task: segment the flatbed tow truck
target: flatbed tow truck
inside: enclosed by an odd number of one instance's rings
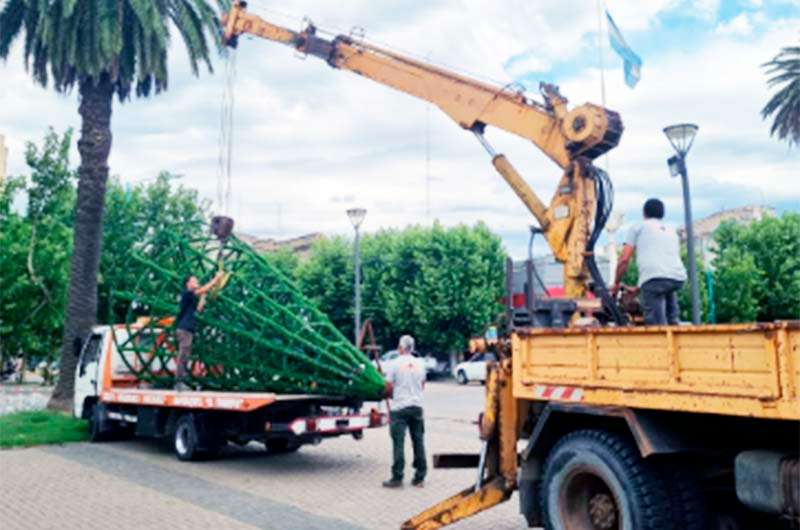
[[[79,355],[75,379],[74,417],[89,420],[91,441],[100,441],[126,435],[158,438],[169,440],[179,460],[194,460],[216,456],[230,442],[243,445],[251,441],[262,442],[271,453],[293,452],[306,444],[316,444],[327,438],[348,435],[360,441],[366,429],[381,427],[387,423],[386,416],[374,409],[362,414],[362,403],[345,397],[244,392],[151,389],[130,370],[129,364],[138,362],[136,355],[124,360],[116,346],[115,333],[118,341],[123,341],[128,331],[125,324],[113,326],[96,326],[84,343]],[[140,325],[130,326],[134,333]],[[167,368],[174,370],[172,360]]]
[[[436,467],[475,467],[477,480],[465,490],[404,522],[402,529],[433,530],[474,515],[509,499],[518,490],[521,512],[529,526],[543,526],[548,530],[767,530],[800,525],[800,321],[749,324],[634,327],[609,292],[594,260],[594,246],[612,209],[613,191],[608,175],[592,161],[618,145],[624,128],[618,113],[590,103],[571,108],[556,86],[543,83],[539,102],[512,85],[496,86],[367,41],[361,31],[329,38],[310,21],[300,32],[277,25],[249,12],[245,1],[235,0],[221,18],[224,43],[235,48],[244,35],[284,44],[304,56],[320,58],[335,70],[349,72],[437,106],[461,128],[473,134],[490,155],[493,166],[533,215],[556,260],[564,265],[564,299],[536,299],[530,292],[524,308],[508,307],[509,330],[497,363],[488,364],[485,408],[479,421],[482,441],[480,454],[435,456]],[[492,126],[530,141],[564,171],[547,206],[503,155],[496,153],[483,133]]]

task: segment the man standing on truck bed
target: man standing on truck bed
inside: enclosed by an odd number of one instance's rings
[[[639,272],[638,281],[647,325],[679,324],[679,310],[677,293],[687,278],[686,271],[680,256],[680,243],[676,232],[663,224],[664,204],[659,199],[651,198],[646,201],[643,208],[644,221],[632,227],[626,239],[619,262],[612,291],[614,295],[619,291],[621,279],[628,267],[631,259],[635,251]]]
[[[195,311],[202,312],[205,304],[206,294],[224,278],[224,271],[219,271],[211,281],[200,287],[197,277],[193,275],[189,275],[184,278],[184,290],[181,295],[179,309],[176,319],[176,333],[178,341],[178,355],[176,361],[176,380],[175,389],[180,390],[185,390],[189,388],[184,382],[189,357],[191,353],[193,335],[196,329]]]
[[[398,347],[399,355],[384,366],[385,378],[393,387],[390,431],[393,447],[393,462],[391,479],[383,482],[383,486],[389,488],[398,488],[402,486],[405,463],[404,446],[406,427],[409,431],[414,454],[413,463],[415,473],[411,484],[416,487],[423,487],[427,469],[424,441],[423,399],[422,394],[426,378],[426,368],[423,360],[413,355],[415,343],[411,335],[404,335],[400,338]]]

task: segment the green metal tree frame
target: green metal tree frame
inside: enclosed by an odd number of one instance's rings
[[[132,252],[132,257],[148,270],[133,290],[114,290],[112,297],[129,307],[125,324],[126,333],[115,333],[115,341],[127,368],[141,379],[157,388],[171,387],[175,382],[174,370],[177,347],[174,325],[168,317],[176,315],[184,276],[191,274],[206,282],[222,267],[229,275],[222,288],[209,292],[205,310],[197,313],[198,328],[194,335],[192,353],[188,362],[187,383],[196,388],[208,389],[344,396],[367,400],[380,399],[384,386],[383,378],[365,355],[353,346],[330,321],[290,280],[250,247],[234,236],[220,237],[199,235],[188,239],[179,235],[177,230],[163,229]],[[203,234],[203,228],[199,226],[192,233]]]

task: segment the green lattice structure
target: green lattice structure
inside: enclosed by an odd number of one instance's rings
[[[187,381],[192,387],[210,390],[252,391],[353,397],[366,400],[380,399],[384,385],[383,379],[366,356],[352,345],[329,320],[290,280],[250,247],[234,236],[221,241],[212,235],[204,236],[202,227],[197,227],[197,238],[185,239],[172,230],[163,230],[144,244],[132,251],[132,259],[144,265],[148,271],[132,291],[116,290],[113,295],[117,301],[127,302],[130,307],[126,318],[127,338],[118,333],[115,340],[125,362],[138,377],[158,388],[172,387],[175,382],[173,361],[177,351],[174,327],[163,320],[176,314],[184,276],[193,273],[201,282],[210,280],[221,266],[231,275],[221,290],[209,293],[205,311],[197,313],[198,328],[195,334]],[[142,316],[152,317],[141,328]]]

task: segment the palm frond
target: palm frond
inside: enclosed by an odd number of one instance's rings
[[[800,145],[800,47],[786,47],[774,58],[763,66],[768,76],[767,84],[771,87],[778,87],[778,90],[769,100],[761,112],[763,119],[773,118],[770,134],[777,137],[781,140],[787,140],[790,145]]]
[[[5,6],[0,13],[0,58],[7,59],[11,45],[23,27],[26,12],[24,0],[8,0]]]
[[[96,82],[102,75],[108,75],[120,100],[126,100],[134,90],[138,97],[166,90],[168,76],[169,26],[173,23],[181,36],[194,74],[198,75],[201,62],[212,72],[210,39],[221,50],[218,36],[219,24],[214,7],[206,0],[6,0],[0,12],[0,58],[7,58],[13,43],[22,39],[24,64],[36,82],[46,86],[51,79],[56,90],[68,91],[77,83],[85,79]],[[229,6],[228,0],[217,0],[219,6]]]

